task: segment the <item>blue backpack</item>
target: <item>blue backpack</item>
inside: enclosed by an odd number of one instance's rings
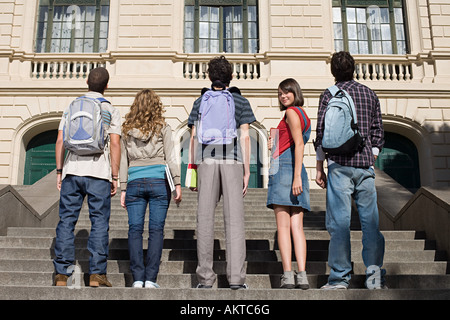
[[[103,98],[91,98],[83,96],[74,100],[70,105],[66,113],[64,114],[65,120],[63,131],[63,142],[64,148],[73,152],[79,155],[91,155],[103,153],[106,142],[104,123],[105,121],[110,123],[111,119],[111,114],[107,111],[103,111],[101,107],[102,102],[109,102]]]
[[[197,133],[198,141],[203,144],[230,144],[237,137],[237,133],[235,117],[235,105],[233,96],[227,89],[215,91],[209,90],[203,94],[199,110],[199,117]]]
[[[335,85],[327,89],[332,93],[332,97],[329,101],[327,107],[324,120],[325,124],[322,141],[322,147],[324,152],[333,155],[345,155],[354,153],[361,149],[364,145],[364,140],[360,134],[358,129],[356,109],[352,97],[344,90],[340,89]]]

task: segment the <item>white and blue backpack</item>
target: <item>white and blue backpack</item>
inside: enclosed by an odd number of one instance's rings
[[[66,113],[64,114],[65,120],[63,131],[63,142],[64,148],[73,152],[79,155],[91,155],[103,153],[107,140],[107,136],[105,133],[105,123],[111,123],[111,114],[107,111],[102,110],[101,102],[109,102],[103,98],[92,98],[83,96],[76,99],[70,104]]]
[[[326,110],[324,122],[324,129],[322,141],[322,147],[323,151],[331,155],[345,155],[352,154],[363,148],[364,144],[364,140],[360,134],[358,127],[356,110],[353,99],[346,91],[341,89],[334,85],[328,89],[332,96],[328,103]]]

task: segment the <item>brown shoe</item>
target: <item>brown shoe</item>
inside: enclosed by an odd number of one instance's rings
[[[89,282],[90,287],[97,287],[101,286],[112,287],[112,285],[107,279],[106,275],[104,273],[103,275],[99,274],[91,274],[90,277],[90,284]]]
[[[69,276],[62,274],[56,274],[55,279],[55,286],[67,286],[67,281],[69,277]]]

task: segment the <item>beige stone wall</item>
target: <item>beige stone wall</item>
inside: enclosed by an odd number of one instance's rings
[[[111,1],[108,49],[107,53],[83,55],[78,54],[58,55],[34,53],[34,42],[37,1],[3,0],[0,4],[0,183],[21,184],[23,178],[25,147],[32,137],[41,132],[56,128],[63,110],[71,100],[87,90],[84,77],[62,78],[55,74],[39,72],[38,64],[100,62],[105,64],[111,74],[110,87],[106,94],[124,117],[138,89],[149,87],[156,90],[166,107],[166,116],[178,139],[186,133],[186,122],[194,100],[203,86],[209,86],[209,81],[201,78],[201,65],[215,55],[183,54],[183,26],[184,2],[176,0],[147,1],[127,0]],[[382,63],[386,65],[408,65],[412,71],[407,80],[361,80],[375,90],[380,98],[386,130],[404,135],[416,144],[419,152],[422,185],[450,186],[450,41],[450,4],[443,0],[406,0],[411,54],[404,56],[355,56],[358,63]],[[259,66],[259,79],[234,79],[232,85],[238,86],[250,101],[257,120],[253,128],[259,135],[262,148],[266,148],[267,130],[277,125],[282,115],[278,109],[277,90],[278,83],[289,76],[297,79],[304,91],[306,111],[312,120],[312,140],[315,136],[316,115],[320,93],[333,82],[329,69],[329,61],[333,50],[331,0],[259,0],[260,52],[252,55],[236,54],[226,56],[237,65],[252,64]],[[315,152],[310,141],[305,150],[305,162],[311,181],[311,187],[315,187]],[[190,64],[194,65],[193,79],[186,73]],[[200,66],[200,79],[195,79],[195,64]],[[267,166],[267,151],[263,158],[264,170]]]
[[[450,35],[450,2],[443,0],[429,0],[428,3],[429,22],[432,35],[432,40],[433,48],[436,50],[440,49],[445,50],[450,50],[450,44],[448,38]],[[420,1],[423,2],[427,1]]]
[[[271,46],[272,50],[294,51],[327,50],[332,50],[332,39],[325,36],[331,32],[331,25],[322,23],[325,21],[332,21],[330,13],[330,9],[331,1],[322,1],[318,0],[314,1],[305,0],[301,1],[287,1],[280,0],[276,1],[270,1],[270,14]]]
[[[119,24],[117,50],[158,50],[173,51],[173,41],[174,29],[180,26],[180,18],[174,19],[176,8],[183,6],[183,1],[166,0],[164,1],[141,1],[119,0]]]

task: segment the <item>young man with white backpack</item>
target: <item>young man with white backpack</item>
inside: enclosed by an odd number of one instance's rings
[[[223,56],[210,60],[208,66],[208,74],[212,84],[211,89],[202,89],[202,96],[195,101],[188,120],[188,125],[192,128],[189,155],[190,166],[198,166],[198,186],[190,189],[198,192],[197,227],[197,246],[198,264],[196,272],[199,284],[196,288],[211,288],[217,279],[213,269],[214,229],[214,215],[217,202],[223,197],[223,210],[225,226],[226,244],[227,277],[231,289],[247,289],[245,282],[246,275],[245,264],[246,253],[244,215],[244,197],[247,191],[250,175],[250,148],[249,125],[256,120],[248,100],[242,97],[238,88],[229,86],[232,76],[232,65]]]
[[[106,276],[109,237],[108,235],[111,204],[111,197],[116,195],[120,160],[120,149],[121,117],[119,111],[112,106],[103,96],[109,80],[109,74],[105,68],[100,67],[91,70],[87,82],[90,91],[73,101],[64,112],[59,127],[55,150],[57,171],[57,187],[60,191],[59,221],[56,231],[54,264],[55,270],[55,286],[66,286],[68,278],[78,267],[74,266],[75,258],[74,231],[84,199],[87,195],[91,227],[87,248],[90,252],[89,267],[90,280],[89,285],[93,287],[104,286],[112,286]]]
[[[331,71],[337,83],[324,91],[320,98],[318,112],[315,144],[317,161],[316,168],[316,183],[322,188],[327,188],[326,226],[330,236],[328,263],[331,269],[327,284],[321,289],[348,289],[352,270],[350,238],[350,224],[353,198],[357,207],[363,233],[362,240],[363,246],[362,255],[366,270],[366,288],[371,289],[387,288],[384,283],[385,270],[382,269],[384,253],[384,238],[379,229],[379,220],[375,182],[374,163],[384,144],[384,134],[379,100],[375,93],[366,86],[353,80],[355,62],[350,53],[341,51],[333,54],[331,61]],[[325,173],[323,163],[326,158],[328,162],[328,178]]]

